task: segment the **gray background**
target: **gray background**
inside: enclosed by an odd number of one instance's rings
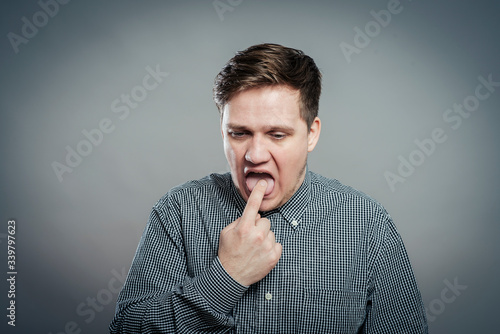
[[[389,1],[231,1],[230,9],[219,16],[211,1],[72,1],[59,7],[58,12],[25,44],[19,44],[17,54],[6,35],[11,32],[22,36],[23,16],[33,23],[33,15],[42,9],[36,1],[5,1],[1,4],[0,149],[2,159],[0,247],[2,268],[6,268],[6,222],[13,217],[17,223],[17,327],[6,326],[7,289],[5,278],[1,284],[1,332],[61,333],[73,321],[83,333],[104,333],[113,315],[116,297],[108,286],[116,273],[128,270],[152,205],[174,185],[228,169],[222,150],[218,114],[211,98],[212,79],[234,53],[256,43],[273,42],[301,49],[314,58],[324,75],[320,114],[323,126],[319,144],[309,158],[310,169],[360,189],[380,201],[392,215],[406,244],[426,306],[433,319],[429,323],[433,333],[495,332],[498,311],[499,243],[498,175],[500,86],[455,130],[442,119],[446,110],[475,92],[479,75],[500,82],[500,5],[493,1],[401,1],[402,10],[377,32],[373,30],[370,43],[347,61],[339,45],[343,42],[354,45],[355,27],[363,28],[374,19],[369,11],[386,9]],[[81,131],[94,129],[107,117],[115,127],[71,173],[65,173],[60,183],[51,165],[55,161],[64,163],[67,144],[74,149],[85,138]],[[383,174],[387,171],[397,173],[400,155],[407,159],[418,148],[413,141],[429,138],[434,128],[442,128],[447,138],[392,192]],[[123,120],[110,108],[113,101],[142,83],[147,68],[157,66],[169,75]],[[451,303],[443,303],[440,296],[446,287],[445,280],[467,286]],[[101,301],[90,320],[89,298]],[[446,298],[455,294],[445,290]]]

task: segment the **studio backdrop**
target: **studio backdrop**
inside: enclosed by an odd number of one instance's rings
[[[498,327],[499,228],[500,94],[500,6],[496,1],[406,0],[346,1],[258,1],[248,0],[148,1],[6,0],[1,3],[0,82],[1,183],[0,192],[1,333],[106,333],[121,289],[153,204],[173,186],[207,175],[229,171],[222,149],[219,114],[212,100],[213,79],[227,60],[237,52],[257,43],[272,42],[302,50],[313,58],[324,75],[319,115],[323,126],[318,146],[309,156],[309,169],[357,188],[382,203],[393,218],[407,248],[424,301],[431,333],[493,333]]]

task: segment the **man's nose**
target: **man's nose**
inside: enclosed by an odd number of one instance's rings
[[[261,164],[266,162],[270,160],[271,155],[265,142],[264,138],[260,138],[259,136],[254,136],[248,146],[245,156],[246,161],[250,162],[253,164]]]

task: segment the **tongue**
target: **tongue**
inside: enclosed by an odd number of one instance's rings
[[[246,178],[246,184],[250,192],[252,192],[255,186],[259,180],[264,179],[267,183],[267,187],[264,195],[268,195],[273,191],[274,187],[274,180],[269,174],[261,173],[249,173]]]

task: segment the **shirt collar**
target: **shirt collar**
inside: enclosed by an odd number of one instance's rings
[[[311,178],[309,169],[306,168],[305,176],[301,185],[288,201],[280,207],[266,212],[261,212],[262,217],[266,217],[279,212],[290,224],[294,221],[300,224],[302,216],[306,209],[311,197]],[[241,216],[244,210],[246,203],[234,184],[231,178],[231,187],[234,197],[236,206],[238,210],[239,216]]]

